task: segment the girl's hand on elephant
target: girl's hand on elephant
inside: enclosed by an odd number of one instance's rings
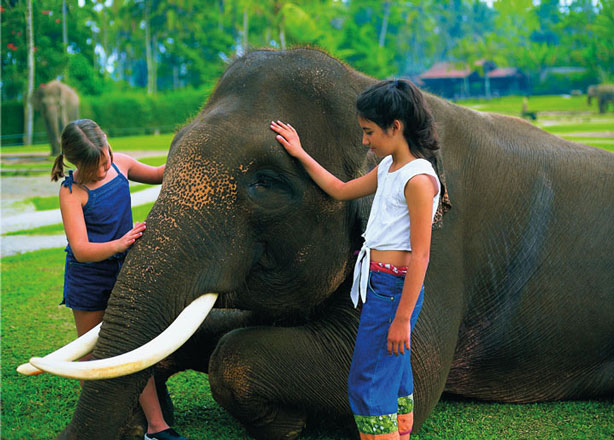
[[[143,232],[146,228],[146,222],[136,222],[134,227],[123,236],[117,240],[117,252],[123,252],[127,250],[136,240],[142,236]]]
[[[405,349],[407,349],[409,355],[410,347],[410,330],[411,332],[410,321],[407,319],[395,318],[392,322],[388,332],[387,343],[387,350],[390,355],[405,355]]]
[[[270,127],[274,131],[279,134],[275,137],[292,157],[299,157],[304,151],[302,147],[298,133],[290,124],[286,124],[280,121],[276,122],[272,121]]]

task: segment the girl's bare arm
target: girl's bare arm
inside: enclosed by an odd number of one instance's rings
[[[405,349],[410,350],[410,320],[424,281],[429,261],[431,240],[433,199],[437,191],[430,176],[424,175],[416,175],[406,185],[405,192],[410,218],[410,232],[411,250],[408,262],[408,268],[401,297],[397,311],[388,333],[387,349],[390,354],[405,354]]]
[[[365,175],[347,182],[343,182],[323,167],[303,149],[297,132],[290,124],[286,124],[280,121],[272,122],[270,128],[278,134],[277,139],[290,155],[298,159],[315,183],[329,195],[337,200],[351,200],[372,194],[377,190],[377,167]]]
[[[128,179],[133,181],[150,184],[158,184],[162,183],[164,170],[165,170],[165,164],[155,167],[145,164],[127,155],[120,153],[114,153],[114,160],[117,164],[126,174]]]
[[[83,212],[83,201],[86,200],[87,195],[84,190],[73,184],[73,193],[66,187],[62,186],[60,189],[60,206],[65,232],[75,258],[80,262],[94,262],[104,260],[119,252],[125,251],[133,244],[135,240],[141,236],[146,227],[145,223],[136,223],[135,227],[128,232],[122,237],[116,240],[102,243],[97,243],[89,242]]]

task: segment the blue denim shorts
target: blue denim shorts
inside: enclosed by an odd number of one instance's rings
[[[353,414],[361,416],[375,416],[397,414],[400,399],[411,398],[413,403],[413,379],[409,352],[405,351],[404,355],[389,355],[387,349],[387,336],[390,325],[395,315],[401,296],[405,278],[401,276],[371,271],[369,277],[367,299],[362,308],[354,352],[348,380],[349,401]],[[413,330],[422,306],[424,294],[423,286],[410,319],[411,329]]]
[[[67,254],[65,269],[63,300],[61,303],[74,310],[91,311],[98,311],[106,309],[108,300],[124,260],[113,258],[98,262],[86,263],[82,263]]]

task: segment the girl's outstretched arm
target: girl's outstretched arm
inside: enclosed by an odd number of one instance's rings
[[[165,170],[165,164],[157,167],[152,166],[142,163],[128,155],[120,153],[114,153],[114,160],[120,168],[125,171],[128,179],[133,181],[151,184],[158,184],[162,183],[164,170]]]
[[[127,250],[142,234],[146,227],[145,222],[141,223],[137,222],[135,226],[122,237],[112,241],[101,243],[89,242],[86,226],[83,214],[82,201],[83,197],[87,197],[84,190],[73,184],[73,191],[71,194],[68,188],[63,186],[60,189],[60,206],[65,232],[69,243],[77,261],[82,262],[93,262],[105,260],[117,253]]]
[[[278,134],[276,138],[290,155],[298,159],[315,183],[330,196],[337,200],[351,200],[372,194],[377,190],[377,166],[364,176],[345,182],[340,180],[324,168],[303,149],[297,132],[290,124],[286,124],[280,121],[276,122],[271,122],[270,128]]]

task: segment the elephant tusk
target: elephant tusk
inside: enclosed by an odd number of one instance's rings
[[[80,358],[93,350],[97,340],[101,324],[99,324],[75,340],[59,349],[49,354],[41,359],[57,361],[72,361]],[[17,368],[17,372],[30,376],[44,373],[45,372],[35,367],[31,363],[26,363],[21,365]]]
[[[215,303],[218,295],[214,293],[209,293],[201,296],[195,300],[183,310],[171,325],[162,333],[146,344],[130,352],[110,358],[81,362],[68,362],[45,358],[32,357],[30,363],[41,370],[63,377],[86,380],[110,379],[135,373],[151,366],[174,352],[190,338],[205,319]]]

